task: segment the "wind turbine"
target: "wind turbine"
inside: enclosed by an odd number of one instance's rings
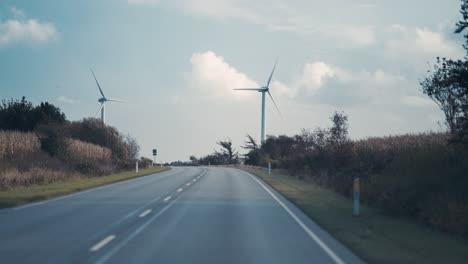
[[[252,91],[256,91],[262,93],[262,101],[261,122],[261,144],[263,144],[265,139],[265,92],[269,95],[279,114],[281,117],[281,112],[280,112],[278,107],[272,95],[269,90],[269,86],[273,75],[276,68],[277,62],[275,62],[275,64],[268,80],[266,86],[258,88],[245,88],[235,89],[233,90]]]
[[[98,101],[99,103],[100,101],[101,105],[95,116],[97,116],[101,111],[101,120],[105,125],[105,103],[108,102],[122,102],[127,103],[127,101],[117,99],[107,98],[104,94],[98,81],[92,69],[90,69],[91,72],[95,80],[99,90],[102,96],[102,98],[99,98]]]

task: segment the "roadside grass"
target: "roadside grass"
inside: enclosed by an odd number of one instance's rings
[[[428,264],[437,263],[467,263],[468,257],[468,241],[434,230],[415,221],[388,215],[382,210],[361,205],[361,217],[352,217],[352,201],[337,193],[291,176],[273,171],[270,177],[264,169],[240,167],[240,168],[256,175],[261,178],[299,207],[311,218],[368,263],[424,263]]]
[[[39,185],[33,185],[25,187],[19,187],[6,190],[0,192],[0,208],[11,207],[42,200],[48,199],[66,194],[80,191],[91,188],[126,180],[144,176],[169,170],[169,167],[151,167],[153,168],[143,169],[136,173],[133,171],[122,172],[106,176],[93,177],[73,178],[62,181]]]

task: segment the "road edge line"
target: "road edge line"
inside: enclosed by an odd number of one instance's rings
[[[318,244],[336,264],[345,264],[345,262],[325,244],[314,232],[309,229],[299,217],[295,214],[268,188],[259,180],[251,174],[245,171],[241,170],[243,172],[248,175],[254,180],[273,197],[274,200],[283,208],[310,237]]]

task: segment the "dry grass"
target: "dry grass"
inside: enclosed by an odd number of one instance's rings
[[[153,174],[165,171],[171,169],[168,167],[152,167],[147,169],[141,170],[137,173],[133,171],[127,171],[100,177],[75,177],[72,175],[68,175],[61,180],[56,181],[46,184],[36,184],[25,187],[21,187],[4,190],[0,190],[0,207],[10,207],[41,200],[47,199],[66,194],[83,190],[116,182]]]
[[[110,149],[93,144],[73,139],[69,139],[67,149],[67,158],[75,162],[88,163],[102,162],[107,163],[111,162],[112,153]]]
[[[59,171],[35,167],[27,171],[21,172],[16,169],[9,170],[0,174],[0,190],[15,188],[22,186],[27,186],[35,184],[45,184],[57,181],[68,179],[78,178],[81,176],[78,174],[74,174],[69,172],[63,171]]]
[[[4,131],[0,130],[0,159],[5,158],[10,159],[18,155],[26,154],[35,152],[40,150],[40,143],[38,137],[33,133],[28,133],[13,131]]]

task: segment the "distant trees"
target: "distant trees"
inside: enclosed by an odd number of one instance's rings
[[[195,165],[198,164],[198,159],[193,155],[191,155],[189,159],[190,159],[191,163]]]
[[[66,158],[71,156],[68,147],[71,139],[79,140],[88,143],[103,147],[111,151],[112,161],[112,165],[114,169],[129,168],[139,157],[140,147],[135,139],[129,135],[123,136],[116,128],[103,124],[100,120],[93,118],[86,118],[82,120],[71,122],[67,121],[65,114],[56,106],[47,102],[41,102],[39,105],[35,106],[23,96],[20,100],[14,99],[6,100],[2,100],[0,107],[0,130],[11,130],[35,133],[40,142],[41,150],[52,156],[67,162]],[[90,166],[86,166],[91,171],[96,167]]]
[[[464,60],[455,60],[443,58],[438,58],[434,66],[432,71],[429,71],[429,76],[421,82],[422,91],[435,101],[442,111],[444,112],[446,124],[449,131],[457,141],[468,143],[468,61],[466,56]],[[463,19],[457,23],[457,27],[455,33],[462,33],[468,26],[468,0],[462,0],[461,12]],[[466,43],[464,47],[468,53],[468,34],[464,35]]]
[[[31,131],[41,124],[47,123],[66,124],[66,116],[59,108],[47,102],[41,102],[39,106],[35,106],[24,97],[20,100],[11,99],[9,100],[2,100],[0,107],[0,129],[5,130]]]
[[[239,154],[234,148],[231,140],[227,140],[223,141],[216,142],[220,147],[220,149],[215,151],[214,153],[200,158],[197,160],[195,156],[191,156],[190,159],[192,162],[197,161],[196,165],[197,164],[204,165],[216,165],[239,164]]]

